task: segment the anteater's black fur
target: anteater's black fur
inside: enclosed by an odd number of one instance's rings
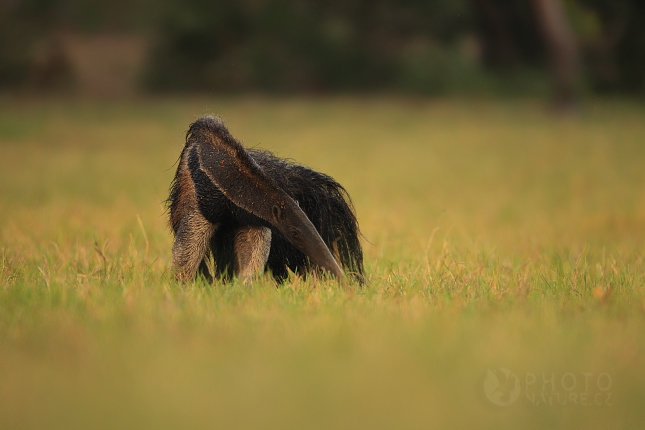
[[[214,258],[216,269],[215,276],[229,278],[232,274],[233,235],[236,229],[245,225],[259,225],[271,228],[272,236],[269,255],[265,270],[270,271],[279,282],[288,278],[288,271],[304,274],[312,269],[308,257],[293,245],[272,225],[232,203],[199,168],[191,149],[196,141],[205,141],[210,134],[222,139],[231,139],[236,142],[219,118],[202,117],[191,125],[186,136],[186,144],[180,158],[178,169],[170,188],[170,195],[167,201],[171,226],[176,236],[182,219],[190,210],[188,201],[192,192],[198,203],[200,213],[211,223],[219,226],[211,241],[210,252]],[[255,161],[265,176],[295,200],[314,226],[327,246],[346,273],[363,284],[363,258],[361,245],[359,241],[359,227],[350,197],[345,189],[331,177],[289,160],[279,158],[267,150],[241,148]],[[181,173],[184,166],[188,167],[194,192],[185,172]],[[205,259],[200,266],[200,272],[207,275]]]

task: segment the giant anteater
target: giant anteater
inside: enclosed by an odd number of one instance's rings
[[[209,278],[213,276],[228,279],[235,275],[247,282],[265,271],[270,271],[278,281],[287,279],[289,271],[304,275],[312,271],[326,271],[341,279],[345,278],[345,271],[358,282],[363,283],[363,261],[358,224],[349,195],[344,188],[331,177],[291,161],[279,158],[266,150],[246,149],[232,136],[219,118],[203,116],[190,126],[167,202],[170,215],[170,223],[175,236],[172,262],[177,278],[185,281],[194,279],[198,272]],[[211,274],[207,262],[212,254],[215,273]]]

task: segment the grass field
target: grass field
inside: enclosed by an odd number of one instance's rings
[[[506,428],[642,428],[645,424],[645,106],[623,101],[591,101],[578,118],[556,119],[540,103],[526,100],[481,101],[378,98],[283,99],[261,98],[146,100],[104,103],[74,100],[26,100],[0,97],[0,427],[68,429],[147,428],[345,428],[349,429]],[[163,205],[188,123],[205,113],[222,114],[233,134],[250,146],[259,145],[334,176],[352,195],[362,230],[368,283],[364,288],[294,278],[280,288],[266,278],[247,288],[239,283],[178,285],[169,272],[172,242]]]

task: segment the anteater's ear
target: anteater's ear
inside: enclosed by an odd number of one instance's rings
[[[274,205],[272,209],[272,214],[274,219],[274,223],[277,224],[281,224],[283,221],[283,214],[282,209],[278,206],[280,205]]]

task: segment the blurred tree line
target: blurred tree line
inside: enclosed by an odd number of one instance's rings
[[[550,69],[569,60],[570,72],[575,74],[575,91],[614,92],[645,95],[645,2],[641,0],[373,0],[183,0],[113,0],[107,3],[87,0],[0,0],[0,87],[45,89],[71,86],[75,76],[66,43],[72,35],[111,34],[135,35],[147,41],[137,81],[145,89],[156,91],[232,92],[246,90],[285,92],[311,92],[393,90],[432,94],[455,93],[510,93],[542,91],[546,88]],[[549,3],[564,9],[562,25],[549,12]],[[572,34],[565,50],[557,48],[564,29]]]

